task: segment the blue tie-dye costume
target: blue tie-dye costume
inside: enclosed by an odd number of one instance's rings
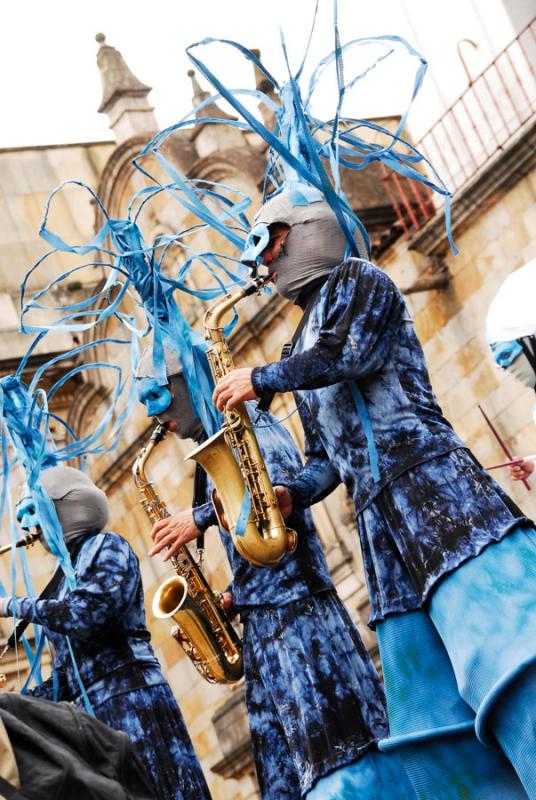
[[[305,434],[307,462],[300,474],[287,485],[297,506],[308,506],[325,496],[342,480],[355,502],[371,599],[373,623],[392,613],[419,608],[438,580],[521,523],[530,524],[497,485],[483,472],[443,415],[431,388],[424,356],[401,295],[387,275],[369,263],[352,258],[333,271],[322,289],[291,357],[253,370],[253,382],[256,393],[296,391]],[[355,388],[362,397],[364,413],[356,401]],[[371,461],[377,461],[378,475],[374,477]]]
[[[286,555],[277,566],[265,569],[253,567],[237,553],[227,532],[219,530],[233,571],[233,600],[244,624],[244,653],[247,707],[259,783],[264,800],[294,800],[307,794],[318,781],[344,765],[352,764],[365,755],[371,770],[377,769],[388,778],[401,800],[410,800],[414,796],[397,758],[389,760],[374,751],[376,742],[387,734],[383,692],[379,679],[357,629],[334,590],[321,545],[309,510],[298,509],[286,522],[298,532],[298,546],[295,553]],[[289,433],[269,414],[261,414],[256,431],[273,485],[288,483],[303,467],[300,455]],[[217,522],[212,505],[208,503],[193,510],[196,524],[202,530]],[[378,790],[378,800],[387,800],[391,795]],[[252,419],[256,418],[254,404],[248,404]]]
[[[485,563],[475,557],[484,551],[498,555],[505,552],[507,534],[526,535],[532,524],[478,464],[444,417],[430,385],[424,357],[401,295],[387,275],[368,262],[352,258],[334,269],[322,288],[290,357],[252,371],[255,393],[295,391],[306,436],[307,463],[299,475],[287,485],[298,507],[317,502],[343,480],[354,500],[372,608],[371,624],[380,623],[380,643],[395,642],[391,635],[396,614],[419,611],[428,599],[436,597],[429,613],[445,644],[464,698],[478,713],[484,697],[496,690],[497,675],[485,666],[486,639],[473,637],[462,647],[463,627],[440,601],[449,585],[458,580],[471,565]],[[507,631],[509,623],[525,643],[518,664],[529,663],[536,655],[536,592],[528,608],[524,596],[519,603],[522,632],[517,621],[507,620],[501,631],[503,647],[508,648],[512,640]],[[533,763],[536,753],[534,738],[516,762],[509,747],[501,740],[532,798],[536,796],[536,786],[525,776],[522,762]],[[479,604],[472,602],[470,611],[478,616]],[[515,657],[505,674],[515,673]],[[429,721],[427,727],[437,726],[437,719]],[[458,584],[462,598],[466,588]]]
[[[140,571],[136,557],[126,540],[114,533],[102,532],[85,539],[76,561],[76,589],[69,590],[66,580],[62,580],[54,596],[46,599],[16,598],[14,610],[10,602],[10,612],[15,611],[17,618],[43,625],[56,651],[55,665],[60,681],[59,699],[83,704],[68,645],[69,638],[82,681],[96,716],[111,727],[127,733],[139,758],[152,778],[159,798],[163,800],[196,800],[211,797],[177,703],[163,675],[150,643],[150,635],[146,627]],[[53,699],[52,678],[34,689],[32,694]]]

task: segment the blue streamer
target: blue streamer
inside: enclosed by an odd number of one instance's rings
[[[375,441],[371,422],[363,395],[355,381],[349,381],[348,384],[361,421],[367,442],[370,466],[372,476],[375,482],[379,482],[380,478],[378,452]]]
[[[251,498],[248,489],[245,487],[244,493],[236,526],[236,536],[241,537],[245,534],[246,526],[252,509]]]
[[[285,41],[282,35],[282,47],[289,75],[288,81],[281,87],[250,51],[232,40],[207,38],[188,47],[187,52],[192,62],[218,92],[210,100],[220,97],[228,101],[249,128],[263,138],[271,149],[265,186],[273,175],[268,174],[280,158],[286,186],[300,182],[320,190],[336,215],[347,238],[349,252],[356,253],[354,231],[358,229],[368,249],[368,239],[364,227],[349,205],[341,189],[340,166],[360,171],[373,161],[382,161],[387,167],[412,180],[419,181],[445,198],[445,224],[452,250],[457,252],[452,239],[450,212],[450,192],[426,158],[403,139],[401,135],[414,101],[421,87],[427,68],[427,62],[409,43],[399,36],[386,36],[355,39],[341,46],[335,1],[334,6],[335,49],[314,68],[304,103],[301,98],[299,82],[303,69],[304,59],[297,73],[293,76],[290,69]],[[363,120],[358,121],[359,126],[381,133],[388,139],[386,146],[371,143],[347,131],[355,120],[341,118],[342,103],[348,91],[380,63],[393,54],[400,47],[418,61],[409,103],[394,133],[376,124]],[[227,89],[217,77],[193,51],[215,43],[226,45],[239,51],[268,77],[279,92],[282,106],[275,111],[277,123],[273,133],[250,112],[239,99],[240,91]],[[314,118],[310,112],[310,106],[318,80],[326,68],[334,62],[339,90],[334,117],[331,122],[323,122]],[[384,46],[383,52],[370,67],[345,83],[342,58],[349,50],[370,45]],[[414,168],[418,164],[426,165],[431,171],[432,179]],[[329,140],[314,138],[317,133],[330,131]],[[324,168],[322,160],[329,162],[330,174]],[[159,141],[154,141],[153,152],[158,151]],[[403,152],[396,149],[400,145],[404,147]],[[276,185],[281,186],[280,180],[276,179]]]

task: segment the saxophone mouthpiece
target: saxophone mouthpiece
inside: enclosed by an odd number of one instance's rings
[[[167,425],[158,424],[151,435],[150,440],[156,445],[160,443],[163,440],[167,433]]]

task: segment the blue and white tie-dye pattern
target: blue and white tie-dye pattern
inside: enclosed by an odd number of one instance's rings
[[[512,761],[531,798],[536,798],[536,706],[534,690],[534,664],[536,655],[536,530],[517,529],[499,543],[488,546],[477,559],[469,561],[441,583],[431,599],[430,614],[447,648],[455,671],[460,693],[477,714],[476,727],[478,736],[487,743],[497,740]]]
[[[297,391],[298,399],[303,399],[314,422],[314,428],[329,460],[350,493],[359,512],[389,483],[412,466],[463,445],[443,416],[431,388],[423,354],[399,291],[385,273],[368,262],[351,259],[333,270],[312,308],[307,322],[289,358],[253,370],[252,381],[257,395],[273,392]],[[351,386],[352,382],[357,386],[364,400],[378,458],[379,480],[375,480],[371,468],[366,425],[358,412]],[[315,493],[316,470],[311,476],[306,469],[292,485],[292,492],[298,501],[308,501]]]
[[[385,681],[391,737],[379,744],[382,750],[399,753],[407,773],[420,800],[526,800],[526,794],[511,766],[498,750],[486,747],[479,742],[474,733],[474,712],[460,696],[447,650],[428,615],[420,611],[391,616],[378,624],[377,629]]]
[[[188,800],[209,799],[210,795],[176,702],[166,682],[150,643],[150,635],[146,627],[140,571],[135,555],[125,539],[113,533],[103,532],[86,538],[76,561],[76,589],[70,590],[64,577],[54,597],[39,599],[24,597],[15,599],[16,617],[43,625],[56,651],[56,664],[61,680],[61,699],[82,704],[79,684],[74,672],[68,644],[68,636],[86,690],[96,716],[107,724],[128,734],[138,755],[151,777],[161,800]],[[35,688],[34,695],[52,697],[52,679]]]
[[[252,608],[242,615],[244,623],[244,658],[246,681],[246,694],[252,739],[262,797],[277,800],[293,800],[306,794],[318,780],[339,767],[353,763],[375,746],[377,740],[387,735],[384,696],[377,674],[356,628],[334,591],[319,594],[275,608]],[[388,794],[381,797],[386,800],[392,796]]]
[[[517,545],[512,531],[518,526],[528,528],[532,524],[477,463],[443,417],[431,388],[422,350],[404,310],[402,297],[387,276],[366,261],[349,261],[336,268],[321,291],[295,347],[295,356],[253,371],[255,392],[296,390],[306,434],[308,462],[299,477],[287,485],[296,503],[306,506],[324,496],[340,479],[345,483],[355,502],[372,608],[372,623],[392,618],[394,613],[415,611],[432,598],[433,617],[454,666],[462,695],[477,713],[477,730],[483,714],[478,698],[471,698],[471,687],[493,689],[491,664],[495,659],[496,680],[504,679],[506,667],[497,656],[491,629],[499,617],[508,620],[510,630],[499,633],[516,669],[523,663],[515,645],[517,631],[527,638],[526,657],[533,658],[534,622],[527,619],[527,597],[534,594],[530,553]],[[485,567],[489,552],[506,553],[511,547],[514,552],[504,569],[518,571],[518,588],[506,604],[500,601],[499,582]],[[534,764],[534,754],[516,750],[512,735],[506,747],[520,776]],[[512,712],[521,727],[530,728],[532,722],[519,716],[520,701],[511,700]],[[465,570],[474,570],[474,582],[459,579]],[[445,598],[450,585],[450,601],[435,602],[436,593]],[[505,555],[493,568],[500,573]],[[358,388],[362,402],[358,404],[353,386]],[[504,732],[504,718],[495,726]]]
[[[419,608],[442,578],[469,559],[477,555],[490,543],[498,541],[520,524],[531,524],[494,480],[478,464],[468,449],[458,449],[410,469],[385,488],[357,518],[371,601],[371,625],[391,613]]]
[[[290,357],[252,371],[255,392],[295,390],[306,436],[306,465],[288,485],[296,504],[307,507],[327,494],[339,481],[343,481],[355,502],[374,622],[391,613],[417,609],[441,577],[507,533],[524,516],[474,460],[442,414],[430,384],[423,353],[405,309],[402,297],[388,276],[369,263],[352,259],[335,269],[325,284]],[[380,481],[374,481],[364,421],[357,407],[349,384],[354,380],[364,400],[378,458]]]
[[[298,548],[273,568],[256,569],[238,554],[228,533],[220,531],[233,572],[232,597],[244,623],[244,659],[247,705],[257,772],[264,800],[295,800],[309,791],[316,781],[342,766],[352,764],[371,748],[387,729],[382,688],[379,679],[355,626],[335,592],[322,548],[309,511],[299,509],[287,520],[298,532]],[[257,436],[273,484],[287,484],[303,467],[298,450],[288,431],[267,412],[258,421]],[[194,509],[195,522],[202,531],[216,522],[212,503]],[[389,774],[397,773],[400,767],[389,762]],[[250,416],[255,419],[254,405],[249,403]],[[399,773],[398,780],[402,786],[406,777]],[[360,759],[353,769],[359,775]],[[381,800],[389,800],[393,795],[386,793]]]

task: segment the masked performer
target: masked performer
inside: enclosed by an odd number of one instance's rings
[[[371,625],[377,627],[386,682],[392,745],[427,739],[471,728],[470,706],[476,713],[476,733],[484,743],[498,742],[516,769],[531,799],[536,797],[536,703],[535,699],[536,611],[536,531],[522,513],[483,470],[443,416],[431,388],[422,351],[401,294],[385,273],[362,258],[344,260],[346,243],[333,212],[324,200],[294,207],[286,190],[263,205],[249,240],[254,251],[268,227],[271,238],[262,255],[280,293],[307,310],[290,357],[262,367],[234,370],[217,384],[214,397],[219,408],[275,392],[296,391],[307,440],[307,464],[289,483],[281,503],[294,509],[315,503],[343,481],[354,500],[372,607]],[[481,747],[478,756],[458,761],[456,773],[463,781],[486,751]],[[463,792],[451,794],[448,784],[433,797],[466,797]],[[477,793],[481,797],[501,796],[498,783],[493,793]],[[454,670],[462,701],[458,696],[449,660]],[[411,698],[412,710],[404,703],[404,698]],[[411,769],[420,770],[418,758]],[[454,751],[461,760],[460,745]]]
[[[496,362],[499,367],[513,376],[525,386],[534,391],[536,387],[536,315],[532,300],[536,286],[536,259],[509,275],[500,287],[490,306],[486,321],[486,337]],[[515,480],[526,480],[533,474],[536,462],[535,458],[525,458],[520,462],[510,467],[511,477]],[[536,421],[536,408],[534,417]]]
[[[377,753],[376,742],[385,735],[386,727],[383,693],[379,679],[356,628],[336,594],[309,511],[296,511],[288,520],[298,533],[298,549],[271,568],[255,568],[237,553],[227,532],[219,531],[233,571],[232,601],[244,625],[244,656],[247,706],[255,761],[262,797],[266,800],[294,800],[304,796],[326,800],[358,796],[373,800],[404,799],[414,796],[398,758]],[[149,416],[153,416],[183,439],[191,438],[199,442],[207,437],[193,409],[182,370],[176,355],[166,349],[167,386],[158,387],[153,369],[152,349],[145,352],[138,368],[138,395]],[[167,557],[217,522],[207,491],[200,505],[158,522],[153,532],[156,543],[153,554],[168,546]],[[288,483],[301,469],[301,460],[292,439],[282,426],[264,427],[276,421],[265,414],[256,433],[272,480]],[[331,772],[332,789],[318,794],[314,786]],[[337,770],[344,766],[349,766],[343,781]],[[232,596],[226,594],[227,606]]]
[[[70,590],[63,576],[46,600],[24,597],[2,599],[0,613],[43,626],[56,651],[55,668],[59,681],[59,699],[82,705],[85,697],[99,720],[128,734],[137,755],[151,777],[158,797],[164,800],[197,800],[211,797],[178,706],[151,647],[149,633],[146,628],[142,585],[137,558],[125,538],[105,530],[108,514],[107,496],[83,473],[70,467],[58,466],[43,470],[40,481],[54,504],[67,546],[75,566],[76,586]],[[23,528],[29,529],[40,526],[32,496],[28,496],[19,503],[18,514]],[[50,699],[54,697],[54,682],[52,678],[33,689],[34,695]]]

